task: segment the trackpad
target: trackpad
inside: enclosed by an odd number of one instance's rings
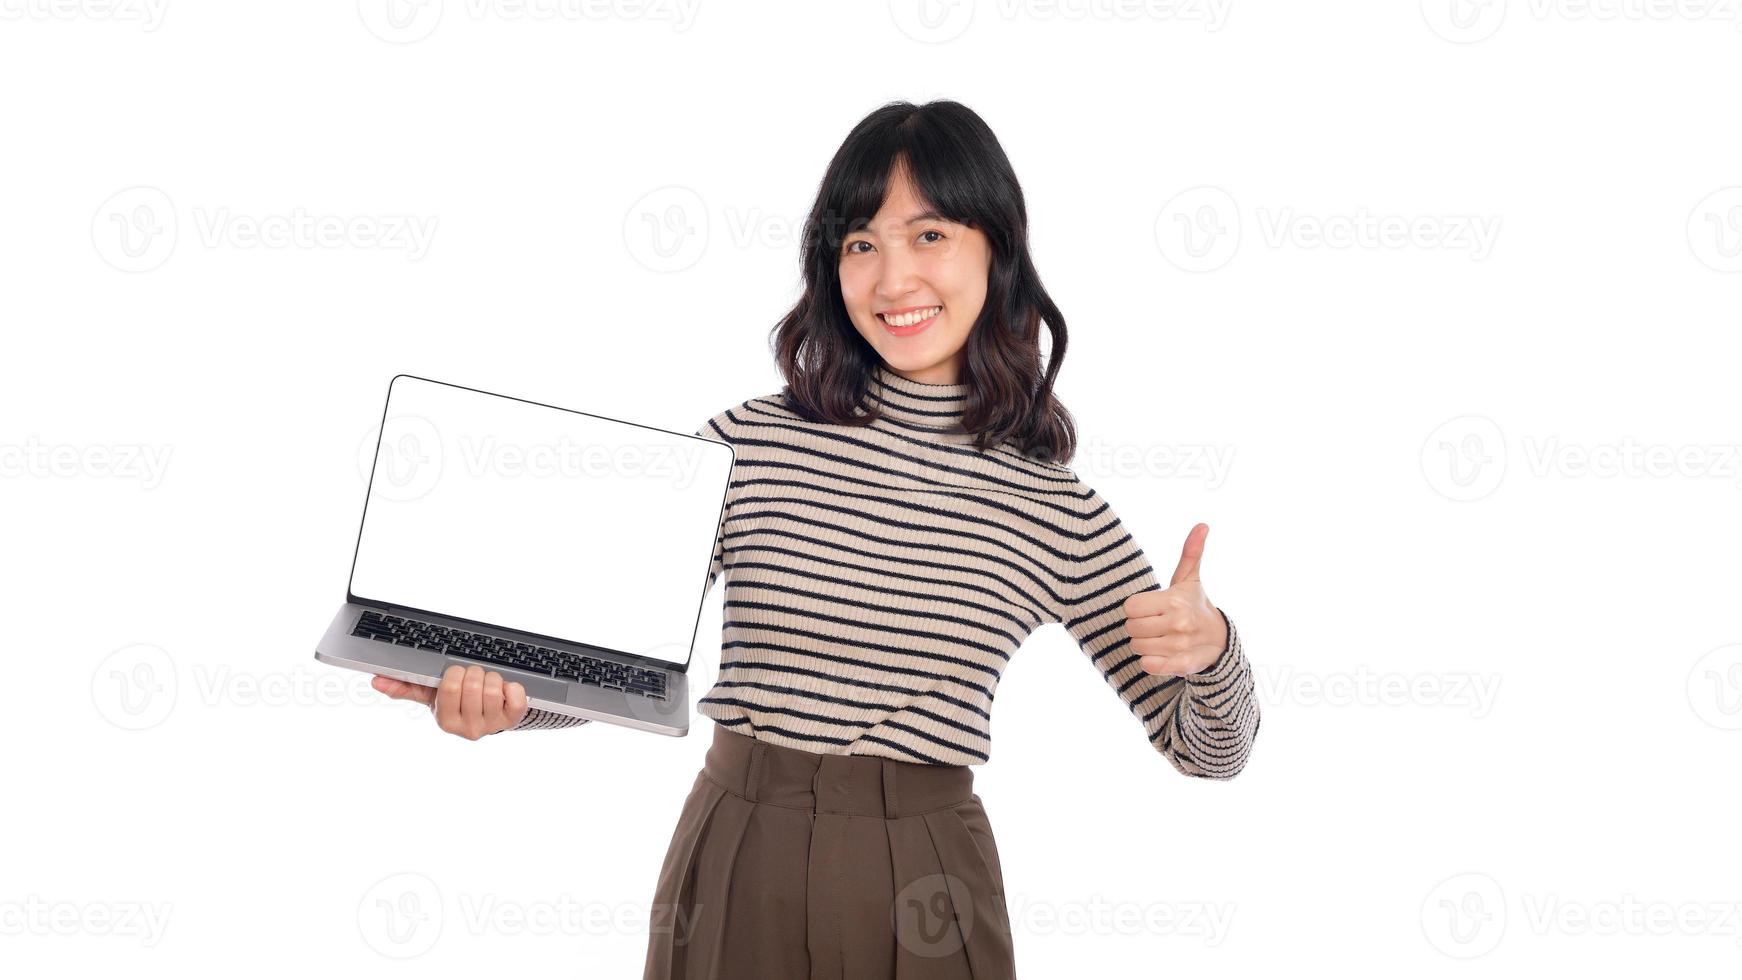
[[[528,697],[565,704],[567,697],[567,684],[548,680],[514,678],[524,685]]]

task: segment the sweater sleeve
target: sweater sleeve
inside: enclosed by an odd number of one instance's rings
[[[1085,487],[1087,514],[1079,525],[1078,554],[1061,578],[1063,598],[1058,618],[1115,693],[1141,723],[1152,745],[1182,774],[1201,778],[1230,779],[1242,770],[1251,751],[1260,721],[1251,667],[1241,647],[1239,633],[1227,615],[1228,642],[1216,663],[1200,672],[1182,676],[1145,673],[1124,626],[1123,601],[1132,594],[1163,588],[1142,549],[1099,493]]]
[[[711,590],[723,567],[723,557],[724,551],[723,542],[726,522],[727,508],[723,508],[716,532],[716,539],[705,591]],[[730,442],[718,427],[723,420],[723,414],[702,424],[695,434],[718,442]]]

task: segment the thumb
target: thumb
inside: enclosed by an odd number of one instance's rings
[[[1192,528],[1182,548],[1180,560],[1171,578],[1170,587],[1186,581],[1197,581],[1200,563],[1208,530],[1208,524],[1199,523]]]
[[[414,684],[377,674],[371,681],[373,687],[393,699],[412,700],[428,705],[433,703],[436,689],[422,685]]]

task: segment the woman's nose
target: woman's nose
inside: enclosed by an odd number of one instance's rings
[[[915,263],[905,249],[896,249],[886,253],[879,272],[878,291],[884,299],[893,301],[910,292],[917,279]]]

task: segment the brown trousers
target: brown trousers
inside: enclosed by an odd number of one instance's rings
[[[716,724],[710,748],[682,809],[660,872],[652,907],[644,980],[1014,980],[1012,939],[996,845],[969,767],[914,763],[870,756],[823,754],[766,743]]]

